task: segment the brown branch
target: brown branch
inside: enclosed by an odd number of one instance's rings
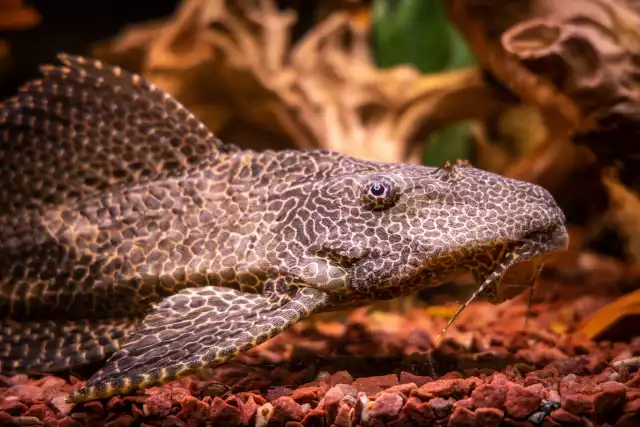
[[[372,61],[367,39],[368,28],[347,12],[338,10],[330,14],[295,45],[291,44],[291,29],[295,21],[295,12],[278,10],[272,0],[245,0],[236,2],[219,0],[186,0],[172,18],[151,28],[141,27],[142,36],[133,36],[138,30],[133,26],[110,47],[111,53],[135,48],[144,51],[144,73],[162,87],[176,90],[175,96],[188,106],[218,103],[233,111],[233,116],[220,126],[240,120],[255,127],[282,133],[297,146],[303,148],[328,148],[358,157],[386,161],[409,161],[418,137],[425,138],[430,131],[444,126],[453,119],[480,118],[496,104],[489,89],[485,88],[476,72],[471,70],[424,76],[411,66],[400,66],[379,70]],[[484,110],[460,94],[475,93],[486,104]],[[194,69],[200,70],[209,80],[196,80]]]
[[[623,158],[628,160],[640,154],[640,147],[637,143],[638,127],[640,120],[640,88],[638,82],[640,58],[640,7],[634,3],[621,0],[579,0],[567,2],[553,2],[544,0],[480,2],[465,0],[453,0],[446,3],[451,19],[461,31],[483,65],[519,95],[525,102],[538,106],[551,124],[557,142],[574,134],[603,158]]]

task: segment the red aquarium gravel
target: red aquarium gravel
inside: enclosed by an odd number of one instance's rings
[[[274,339],[199,378],[189,377],[133,395],[75,405],[64,403],[65,395],[83,384],[77,377],[0,377],[0,426],[120,427],[135,426],[191,427],[202,426],[353,426],[448,426],[452,427],[493,426],[608,426],[623,427],[640,426],[640,373],[634,363],[614,363],[640,356],[640,337],[634,338],[634,332],[625,326],[628,339],[617,341],[589,341],[572,331],[582,319],[615,299],[609,291],[593,294],[578,291],[583,288],[551,283],[548,301],[532,305],[525,325],[527,306],[524,297],[498,306],[480,302],[468,307],[442,340],[435,339],[448,314],[415,305],[400,314],[364,308],[300,323]],[[564,296],[553,289],[563,289]]]

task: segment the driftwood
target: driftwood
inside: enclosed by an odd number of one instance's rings
[[[476,69],[464,69],[441,74],[423,75],[408,65],[379,70],[373,63],[367,41],[368,26],[344,10],[335,10],[298,41],[292,44],[291,30],[296,21],[295,11],[279,11],[271,0],[252,1],[186,0],[172,17],[165,21],[133,26],[111,42],[96,49],[95,56],[129,67],[137,67],[143,74],[174,95],[199,116],[221,137],[252,148],[281,148],[285,146],[332,149],[357,157],[385,161],[419,161],[423,144],[430,133],[456,121],[484,118],[500,106]]]
[[[515,2],[464,0],[446,2],[450,18],[462,33],[481,63],[526,102],[538,106],[543,112],[555,135],[561,137],[551,141],[540,151],[561,150],[550,146],[573,137],[574,141],[587,145],[605,164],[619,158],[628,163],[636,163],[640,157],[640,146],[637,142],[640,124],[640,92],[638,82],[640,71],[640,3],[622,0],[580,0],[565,2],[546,0],[528,0]]]

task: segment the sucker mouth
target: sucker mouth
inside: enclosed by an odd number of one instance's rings
[[[556,225],[535,231],[528,234],[523,238],[518,241],[530,247],[522,249],[522,255],[529,259],[540,257],[546,258],[553,255],[568,249],[569,243],[569,238],[565,225]]]
[[[458,309],[451,317],[447,324],[438,335],[438,338],[442,336],[455,321],[466,307],[472,302],[486,289],[492,284],[497,282],[502,279],[512,266],[524,261],[530,261],[534,259],[540,258],[544,259],[568,248],[569,240],[567,231],[565,225],[559,225],[529,233],[523,238],[517,239],[517,245],[505,252],[499,261],[497,266],[472,294]],[[539,264],[542,265],[542,259]]]
[[[551,241],[555,249],[554,252],[567,250],[569,246],[569,236],[565,225],[558,225],[551,230]]]

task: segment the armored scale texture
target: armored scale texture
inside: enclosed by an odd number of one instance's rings
[[[471,270],[481,286],[476,290],[495,302],[511,297],[499,280],[513,263],[535,259],[567,247],[563,214],[546,189],[460,164],[437,168],[414,165],[374,163],[322,150],[248,151],[222,142],[173,98],[136,74],[92,60],[61,54],[62,66],[42,67],[43,79],[26,84],[16,96],[0,104],[0,373],[57,371],[106,360],[104,367],[68,398],[72,403],[106,397],[159,384],[216,365],[271,338],[289,326],[314,313],[358,306],[436,286],[450,273]]]

